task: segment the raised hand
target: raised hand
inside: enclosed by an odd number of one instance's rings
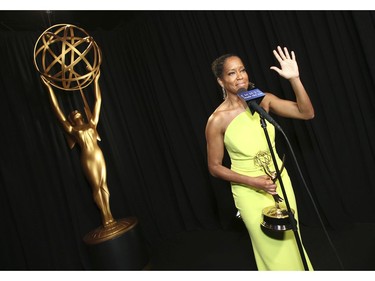
[[[290,55],[289,52],[287,48],[285,46],[283,49],[279,46],[278,45],[277,50],[273,50],[273,54],[280,64],[281,68],[274,66],[272,66],[269,68],[275,71],[281,76],[286,79],[298,78],[299,77],[299,73],[298,66],[296,61],[295,54],[292,50]]]

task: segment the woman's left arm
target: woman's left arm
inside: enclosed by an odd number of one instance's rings
[[[283,50],[279,45],[277,49],[273,51],[274,54],[279,63],[281,68],[275,66],[271,66],[270,69],[274,70],[282,77],[289,81],[296,97],[296,101],[292,101],[278,98],[278,97],[272,94],[267,94],[265,98],[263,99],[262,104],[267,111],[270,111],[278,115],[285,117],[308,120],[314,118],[314,108],[299,76],[299,71],[294,52],[292,51],[290,56],[287,48],[285,46]]]

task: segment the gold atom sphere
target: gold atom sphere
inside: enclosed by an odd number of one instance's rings
[[[81,89],[86,87],[92,82],[99,71],[101,60],[101,52],[99,47],[90,35],[83,29],[74,25],[68,24],[57,24],[47,29],[41,34],[36,43],[34,49],[34,64],[38,72],[42,75],[54,86],[60,89],[70,91]]]

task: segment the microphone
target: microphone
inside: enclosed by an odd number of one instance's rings
[[[237,95],[243,99],[247,102],[250,108],[252,115],[253,115],[256,110],[252,106],[251,108],[250,103],[255,103],[258,105],[262,100],[265,95],[264,93],[257,88],[252,88],[252,89],[248,91],[244,88],[240,88],[237,92]]]
[[[257,88],[252,88],[252,89],[248,91],[244,88],[240,88],[237,92],[238,96],[246,101],[253,115],[256,111],[260,116],[264,118],[270,123],[274,126],[281,131],[282,131],[281,127],[280,126],[259,104],[262,100],[265,95],[264,93]]]

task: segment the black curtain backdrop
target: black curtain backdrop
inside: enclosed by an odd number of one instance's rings
[[[210,69],[211,61],[225,53],[235,53],[243,58],[252,81],[263,91],[270,91],[283,98],[294,98],[290,85],[269,68],[277,63],[271,51],[279,44],[296,52],[301,77],[315,107],[316,117],[309,122],[276,118],[288,138],[299,165],[294,162],[288,141],[278,132],[278,152],[286,154],[286,166],[292,178],[300,212],[300,224],[308,226],[320,225],[315,206],[327,227],[338,229],[357,223],[375,223],[373,212],[375,152],[375,27],[373,11],[133,11],[137,15],[131,23],[108,30],[99,28],[86,31],[93,36],[103,53],[100,82],[103,100],[98,130],[102,140],[100,144],[106,159],[112,214],[118,219],[136,215],[150,251],[160,242],[178,233],[202,229],[225,229],[229,227],[236,213],[228,183],[211,177],[208,173],[204,132],[207,118],[222,101],[220,89]],[[0,110],[1,118],[0,175],[1,235],[0,269],[85,269],[89,264],[82,237],[101,224],[99,211],[92,198],[91,189],[81,171],[78,147],[69,149],[64,135],[51,109],[46,91],[33,64],[33,48],[42,31],[0,31]],[[74,93],[62,93],[62,98],[75,99]],[[299,168],[307,185],[306,191]],[[226,155],[225,164],[230,165]]]

